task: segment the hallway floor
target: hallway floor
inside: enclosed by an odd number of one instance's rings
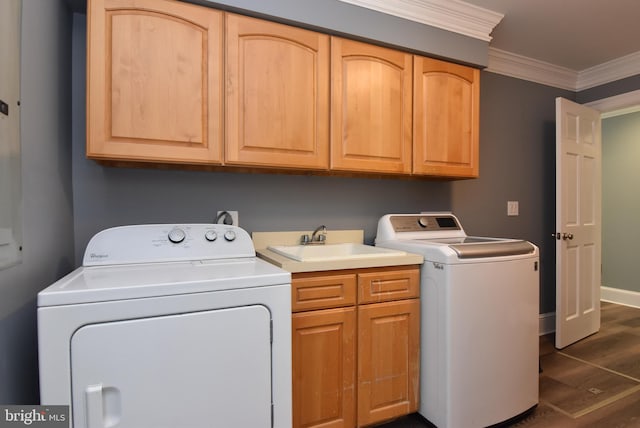
[[[640,427],[640,309],[602,302],[601,309],[601,330],[595,334],[561,350],[554,349],[554,335],[540,337],[540,358],[542,370],[540,377],[540,403],[528,417],[510,426],[518,428],[571,428],[576,427],[605,428]],[[379,426],[379,428],[420,428],[433,426],[417,415],[408,416]]]

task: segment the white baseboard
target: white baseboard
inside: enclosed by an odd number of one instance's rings
[[[555,332],[555,312],[548,312],[550,313],[539,314],[539,334],[540,336]]]
[[[640,308],[640,292],[638,292],[620,289],[602,286],[601,289],[601,300],[607,302],[619,304],[633,307]]]
[[[601,289],[601,301],[623,305],[638,308],[640,308],[640,292],[625,290],[602,286]],[[555,332],[555,312],[550,312],[539,315],[539,334],[540,336]]]

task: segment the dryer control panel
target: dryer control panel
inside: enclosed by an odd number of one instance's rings
[[[136,225],[116,227],[104,230],[95,235],[88,244],[84,255],[83,266],[161,262],[239,258],[246,257],[255,257],[255,250],[250,236],[246,231],[236,226],[217,224],[151,224],[149,225]]]

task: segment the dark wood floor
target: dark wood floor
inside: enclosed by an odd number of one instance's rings
[[[540,403],[528,417],[510,426],[520,428],[571,428],[578,427],[601,428],[621,428],[640,427],[640,309],[603,302],[601,308],[601,330],[595,334],[561,350],[555,349],[553,335],[543,336],[540,340],[540,359],[542,370],[540,377]],[[379,426],[379,428],[422,428],[434,427],[418,415],[409,416]]]

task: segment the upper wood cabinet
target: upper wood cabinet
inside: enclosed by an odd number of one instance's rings
[[[87,157],[98,159],[146,161],[170,163],[214,164],[222,162],[222,100],[221,96],[223,61],[222,39],[223,29],[222,12],[175,1],[161,0],[91,0],[88,4],[87,114]]]
[[[477,177],[479,173],[479,70],[438,60],[414,56],[414,97],[413,126],[414,132],[413,173],[427,175],[451,177]]]
[[[479,167],[479,70],[468,67],[281,24],[173,0],[89,0],[88,7],[87,102],[87,156],[94,159],[201,165],[224,165],[260,168],[355,172],[459,178],[478,177]]]
[[[332,37],[331,50],[332,54],[331,127],[331,169],[336,170],[393,173],[409,174],[411,170],[411,155],[412,133],[411,125],[412,55],[404,52],[335,37]]]
[[[328,169],[329,77],[329,36],[289,26],[232,14],[226,14],[226,164],[313,169]]]

